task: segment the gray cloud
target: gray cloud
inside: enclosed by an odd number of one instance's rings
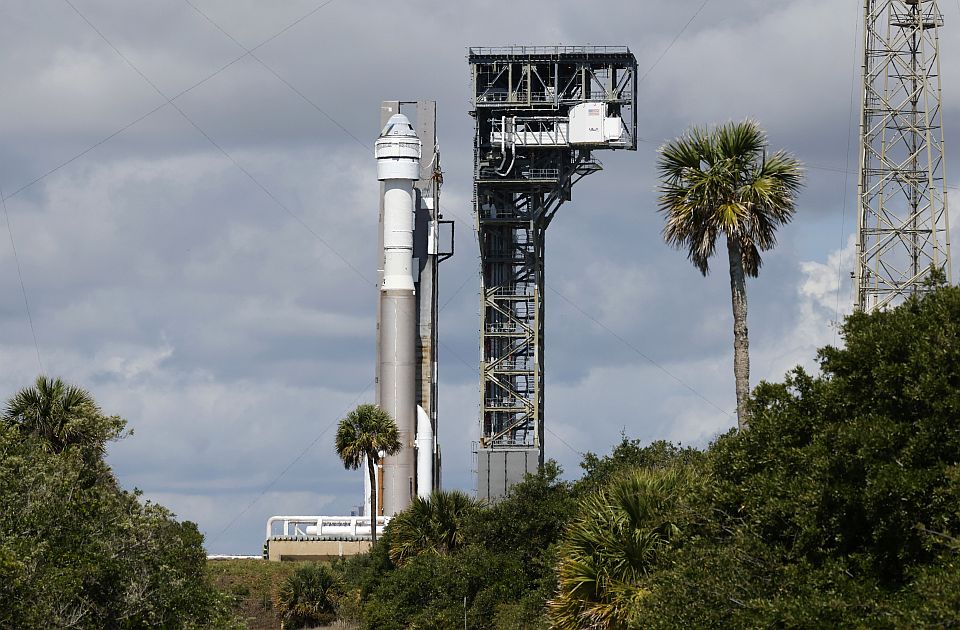
[[[370,151],[382,99],[436,99],[445,172],[444,213],[457,221],[457,256],[442,267],[441,423],[447,487],[472,488],[470,441],[477,438],[477,251],[471,215],[472,129],[465,51],[468,45],[583,43],[631,45],[645,72],[702,3],[696,0],[650,5],[640,3],[411,1],[389,7],[372,0],[334,0],[256,51],[258,57],[327,114],[321,113],[248,55],[176,101],[183,111],[278,199],[283,209],[169,106],[64,3],[13,0],[0,6],[0,78],[6,90],[0,108],[0,185],[7,196],[152,110],[157,111],[7,201],[46,370],[90,388],[106,410],[126,416],[136,433],[112,448],[110,458],[121,479],[201,525],[213,552],[258,553],[264,521],[272,513],[344,512],[361,500],[360,474],[343,470],[332,451],[331,426],[356,402],[373,400],[377,190]],[[702,444],[733,425],[728,281],[722,260],[706,279],[660,240],[661,218],[655,213],[655,148],[687,127],[755,115],[769,130],[772,146],[788,148],[813,167],[847,167],[856,6],[838,10],[830,0],[752,0],[735,5],[711,2],[640,86],[640,150],[603,154],[606,170],[579,183],[548,234],[547,451],[575,475],[580,451],[605,451],[623,428],[632,436]],[[833,341],[838,274],[845,280],[850,261],[837,259],[853,227],[853,177],[811,167],[795,223],[784,229],[758,280],[749,283],[754,379],[776,378],[797,361],[811,366],[814,348]],[[245,53],[182,1],[150,4],[73,0],[78,8],[168,96],[176,95]],[[8,238],[0,239],[0,392],[28,385],[39,370]],[[245,47],[254,47],[320,5],[319,0],[269,4],[247,0],[191,0]],[[957,119],[960,66],[944,66],[946,116]],[[959,48],[960,30],[944,30],[944,60]],[[841,304],[849,304],[849,287],[841,283]],[[947,3],[948,24],[960,18]]]

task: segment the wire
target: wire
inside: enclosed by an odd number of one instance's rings
[[[16,265],[27,317],[34,342],[40,373],[44,373],[44,368],[39,348],[38,340],[33,320],[23,277],[21,266],[14,239],[11,222],[6,202],[3,196],[2,188],[0,190],[0,199],[5,217],[12,250]]]
[[[653,365],[665,374],[717,410],[727,416],[732,417],[732,413],[723,409],[718,405],[649,356],[640,350],[640,349],[584,310],[571,300],[554,288],[550,286],[550,290],[566,302],[585,317],[600,327],[644,359]]]
[[[659,64],[693,22],[706,7],[710,0],[705,0],[694,14],[686,23],[647,71],[636,81],[637,85],[644,81],[647,77]]]
[[[211,544],[218,540],[245,514],[261,499],[300,461],[304,458],[307,454],[329,431],[333,426],[339,422],[341,417],[348,413],[369,390],[375,384],[372,380],[342,412],[332,421],[267,485],[239,512],[215,535],[210,540]]]
[[[244,51],[248,55],[289,88],[308,104],[319,112],[361,146],[368,150],[373,148],[352,133],[336,119],[278,73],[239,41],[190,0],[183,1],[209,23]]]
[[[842,211],[841,215],[839,251],[837,267],[837,282],[835,316],[834,323],[839,322],[840,316],[840,299],[842,280],[843,251],[845,242],[845,219],[847,207],[849,179],[853,129],[854,128],[853,117],[856,80],[858,42],[860,30],[859,7],[857,7],[857,17],[855,21],[855,26],[853,52],[853,65],[849,103],[847,144],[846,157],[846,167],[844,177]],[[838,327],[834,325],[834,345],[836,345],[839,332]]]
[[[555,432],[545,426],[545,431],[554,437],[563,444],[569,449],[573,452],[583,458],[585,454],[572,446]]]
[[[77,160],[117,136],[169,105],[169,101],[174,101],[206,83],[251,54],[284,34],[336,0],[327,0],[295,20],[276,33],[249,49],[242,55],[235,58],[195,83],[175,94],[172,98],[110,134],[84,150],[16,189],[4,199],[10,199]]]
[[[97,35],[129,66],[152,88],[212,145],[227,158],[249,179],[280,208],[316,238],[355,273],[367,283],[375,286],[377,284],[371,280],[299,216],[290,209],[249,171],[245,168],[228,152],[191,118],[127,57],[69,0],[64,0]]]

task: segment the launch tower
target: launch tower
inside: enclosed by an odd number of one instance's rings
[[[943,20],[936,0],[865,0],[865,42],[864,46],[859,203],[855,277],[857,309],[871,310],[888,306],[924,289],[924,281],[932,271],[941,271],[949,283],[952,274],[950,252],[941,103],[939,33]]]
[[[603,168],[593,153],[605,149],[636,150],[636,59],[627,47],[572,46],[469,48],[476,132],[474,140],[474,204],[481,255],[481,287],[480,368],[481,424],[477,452],[478,498],[495,499],[544,463],[544,274],[545,232],[560,206],[571,198],[571,187],[580,179]]]

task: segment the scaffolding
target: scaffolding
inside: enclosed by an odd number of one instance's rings
[[[865,14],[858,227],[855,272],[856,308],[866,311],[887,307],[930,287],[926,279],[936,272],[949,282],[952,276],[941,104],[939,33],[944,21],[935,0],[865,0]]]
[[[481,499],[493,500],[506,493],[509,487],[544,464],[544,293],[545,233],[560,206],[571,198],[573,184],[603,167],[593,155],[595,150],[636,150],[636,59],[627,47],[555,46],[512,46],[469,49],[476,131],[474,142],[474,205],[481,255],[480,393],[481,403],[480,439],[476,446],[477,493]]]

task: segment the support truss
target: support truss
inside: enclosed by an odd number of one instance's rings
[[[474,201],[481,254],[481,362],[480,366],[481,422],[478,455],[478,495],[489,500],[504,493],[507,487],[521,480],[531,465],[543,465],[544,397],[544,290],[545,232],[560,206],[570,198],[572,186],[583,177],[603,168],[593,154],[597,149],[636,149],[636,60],[626,47],[508,47],[470,49],[469,56],[474,90],[475,144]],[[577,139],[577,129],[570,119],[572,108],[597,104],[588,114],[613,123],[604,139]]]
[[[856,305],[861,311],[883,308],[925,289],[925,280],[936,270],[951,281],[951,267],[941,102],[939,34],[943,19],[936,0],[865,0],[865,42],[864,49],[857,257],[855,272]]]

